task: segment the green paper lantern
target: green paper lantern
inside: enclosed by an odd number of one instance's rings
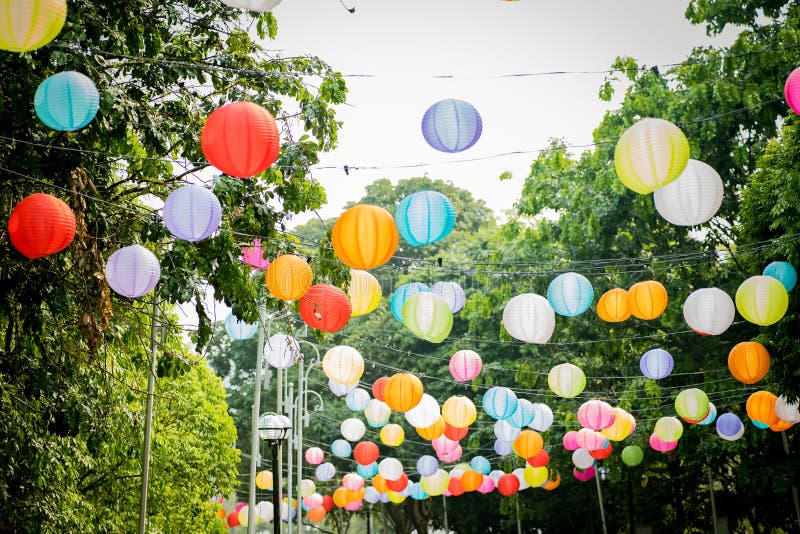
[[[453,324],[453,317],[447,302],[439,296],[432,293],[422,292],[413,295],[407,299],[402,308],[403,323],[411,332],[421,338],[434,343],[439,343],[446,339],[450,332]]]
[[[640,464],[643,459],[644,454],[641,448],[635,445],[631,445],[626,447],[622,450],[621,457],[623,462],[627,465],[632,467]]]
[[[619,139],[616,146],[614,159],[616,172],[621,181],[629,188],[641,194],[648,194],[677,179],[684,170],[689,159],[689,146],[687,138],[677,126],[666,120],[646,117],[627,129]]]

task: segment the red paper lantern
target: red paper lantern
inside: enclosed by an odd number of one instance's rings
[[[368,441],[361,441],[353,448],[353,457],[359,465],[366,466],[376,461],[379,456],[379,449],[376,444]]]
[[[601,460],[606,458],[610,456],[613,450],[613,448],[611,444],[609,440],[604,448],[589,451],[590,455],[597,460]]]
[[[461,479],[453,477],[451,477],[448,484],[448,489],[452,496],[459,496],[464,493],[464,489],[461,482]]]
[[[389,490],[397,492],[401,492],[407,487],[408,483],[408,476],[404,473],[397,479],[392,481],[390,480],[386,480],[386,485]]]
[[[201,132],[201,144],[203,152],[208,162],[226,174],[241,178],[247,178],[264,172],[276,160],[280,150],[279,133],[274,117],[264,108],[252,102],[241,101],[225,105],[213,111],[209,116]]]
[[[461,428],[454,427],[447,423],[445,423],[444,435],[449,439],[455,441],[459,441],[465,437],[469,431],[469,427]]]
[[[520,484],[519,480],[515,475],[511,474],[503,474],[499,479],[497,485],[498,490],[502,495],[507,497],[515,494],[519,489]]]
[[[334,507],[334,503],[333,498],[329,495],[323,495],[323,502],[322,507],[326,510],[324,511],[328,512],[332,511]]]
[[[8,229],[11,242],[18,251],[30,259],[36,259],[56,253],[66,248],[73,240],[76,229],[76,222],[74,214],[67,204],[55,197],[42,193],[36,193],[25,198],[16,205],[11,214],[8,223]]]
[[[384,389],[389,379],[390,378],[385,376],[377,379],[373,384],[372,389],[373,397],[378,400],[384,402]]]
[[[227,519],[227,525],[232,528],[236,527],[240,525],[238,517],[238,511],[232,511],[228,514]]]
[[[300,299],[299,310],[301,317],[309,326],[325,332],[335,332],[346,326],[351,314],[351,307],[348,297],[341,289],[329,284],[316,284]]]
[[[542,467],[546,466],[549,462],[549,454],[545,449],[541,449],[538,453],[531,457],[527,458],[527,463],[532,467]]]

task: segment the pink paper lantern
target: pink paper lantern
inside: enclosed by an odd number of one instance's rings
[[[595,467],[590,467],[584,470],[576,468],[573,469],[573,474],[575,477],[577,479],[584,482],[592,479],[595,475]]]
[[[311,447],[306,450],[305,455],[305,459],[308,464],[313,465],[317,465],[321,464],[324,459],[324,452],[320,448],[316,447]]]
[[[450,439],[443,435],[442,435],[430,441],[435,451],[439,454],[448,454],[460,447],[459,442]]]
[[[452,463],[456,462],[460,460],[463,454],[462,446],[458,445],[455,449],[449,452],[437,452],[437,456],[440,461],[447,463]]]
[[[594,430],[587,428],[582,428],[577,433],[576,440],[580,447],[590,451],[598,450],[604,448],[608,440],[604,435]]]
[[[565,449],[569,451],[573,451],[581,447],[577,439],[578,435],[578,431],[568,431],[563,437],[562,442]]]
[[[611,406],[606,402],[599,400],[589,400],[581,405],[578,411],[578,420],[583,427],[595,430],[600,430],[610,427],[614,423],[616,416]]]
[[[477,489],[478,493],[486,494],[492,492],[495,488],[495,484],[494,480],[487,475],[483,475],[483,479],[481,485]]]
[[[677,441],[671,442],[666,442],[657,437],[654,433],[650,435],[649,441],[650,447],[655,450],[662,453],[670,451],[676,448],[678,443]]]
[[[481,372],[482,366],[482,360],[477,352],[467,349],[455,352],[450,360],[449,365],[450,373],[457,381],[464,382],[474,379]]]
[[[800,114],[800,66],[790,73],[786,80],[784,90],[785,98],[788,105],[796,114]]]

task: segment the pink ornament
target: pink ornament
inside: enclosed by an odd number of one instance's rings
[[[589,400],[581,405],[577,414],[580,424],[584,427],[595,430],[601,430],[609,427],[613,425],[616,416],[612,407],[606,402],[599,400]]]
[[[574,431],[568,431],[563,437],[562,442],[565,449],[569,451],[573,451],[581,447],[577,440],[578,432]]]
[[[608,440],[605,436],[598,432],[587,428],[583,428],[577,432],[576,440],[580,447],[589,451],[593,451],[604,448]]]
[[[790,73],[786,80],[784,90],[785,98],[788,105],[796,114],[800,114],[800,66]]]
[[[450,374],[458,381],[463,382],[472,380],[481,372],[482,366],[482,361],[477,352],[468,349],[456,351],[451,358],[449,364]]]
[[[653,433],[650,437],[649,441],[650,447],[657,451],[662,453],[670,451],[676,448],[678,443],[677,441],[673,442],[667,442],[663,441],[659,438]]]
[[[312,447],[307,449],[305,453],[305,459],[308,464],[313,465],[317,465],[321,464],[324,459],[324,452],[320,448],[316,447]]]
[[[483,480],[481,484],[478,488],[477,491],[483,494],[492,492],[495,488],[495,484],[494,480],[487,475],[483,475]]]
[[[248,247],[242,247],[242,261],[248,264],[254,269],[266,270],[270,264],[270,260],[263,258],[263,251],[260,238],[256,238],[254,241],[252,246]]]
[[[595,467],[590,467],[584,470],[579,470],[578,468],[574,468],[573,473],[576,479],[584,482],[592,479],[595,475]]]

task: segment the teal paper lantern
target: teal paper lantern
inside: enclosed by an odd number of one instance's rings
[[[378,463],[376,462],[369,463],[371,464],[363,465],[357,464],[356,470],[359,475],[365,479],[369,479],[375,476],[378,472]]]
[[[403,323],[402,310],[404,304],[408,298],[417,293],[422,292],[430,292],[430,288],[425,284],[417,282],[412,282],[398,287],[392,295],[391,302],[391,310],[393,315],[399,322]]]
[[[429,244],[445,238],[453,229],[455,221],[455,211],[449,200],[439,192],[426,190],[414,193],[406,197],[399,203],[395,212],[395,221],[400,234],[406,242],[415,247]]]
[[[91,122],[99,109],[99,93],[93,81],[83,74],[73,71],[66,71],[50,76],[39,85],[34,96],[34,106],[36,114],[43,123],[53,129],[61,131],[72,131],[81,129]]]
[[[233,340],[245,340],[251,338],[256,332],[258,328],[258,323],[248,323],[237,318],[233,313],[229,313],[225,320],[224,324],[226,332]]]
[[[491,465],[489,460],[483,456],[477,456],[471,459],[470,465],[472,469],[482,474],[487,475],[491,472]]]
[[[532,403],[525,399],[518,399],[518,404],[515,411],[508,419],[508,421],[512,426],[520,429],[533,423],[536,413],[536,409]]]
[[[594,296],[593,288],[589,280],[582,275],[572,272],[567,272],[556,277],[550,284],[547,291],[547,299],[554,311],[560,315],[569,317],[576,316],[586,311],[592,303]]]
[[[495,419],[507,419],[513,415],[517,409],[518,403],[518,399],[515,393],[507,387],[493,387],[484,394],[482,401],[484,411],[490,416]]]
[[[764,269],[763,274],[765,276],[769,276],[780,281],[787,291],[791,291],[795,286],[797,282],[797,273],[794,267],[790,263],[783,261],[776,261],[771,263]]]

